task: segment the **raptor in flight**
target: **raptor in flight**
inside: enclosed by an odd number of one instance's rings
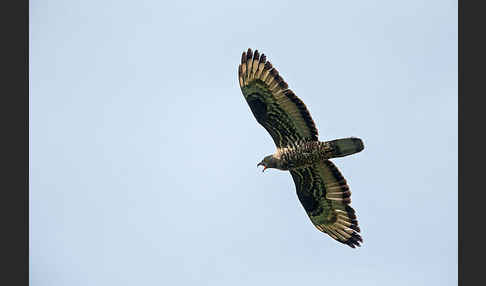
[[[350,191],[346,181],[337,168],[329,159],[350,155],[361,151],[364,147],[361,139],[352,137],[323,142],[318,140],[318,131],[304,103],[289,89],[287,84],[272,65],[266,58],[264,54],[248,49],[242,56],[238,71],[239,83],[243,94],[255,118],[270,134],[276,145],[276,152],[264,158],[257,166],[263,166],[263,171],[268,168],[273,168],[289,171],[295,183],[297,195],[308,216],[317,229],[327,234],[334,239],[353,248],[360,245],[362,241],[354,209],[350,205]]]

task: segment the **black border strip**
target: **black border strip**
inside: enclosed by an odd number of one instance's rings
[[[1,201],[3,205],[0,209],[0,214],[2,246],[2,258],[4,262],[1,273],[0,284],[5,285],[29,285],[29,180],[28,176],[29,170],[29,101],[29,0],[18,0],[16,1],[1,1],[0,8],[2,14],[0,18],[2,59],[1,72],[1,104],[2,110],[1,114],[3,127],[1,134],[2,149],[3,153],[1,163],[2,168],[1,172],[4,185],[1,190]]]

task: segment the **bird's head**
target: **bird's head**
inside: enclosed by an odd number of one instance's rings
[[[256,165],[258,166],[262,166],[264,167],[262,171],[263,172],[268,168],[277,168],[277,159],[272,155],[271,155],[264,157],[264,158],[261,162]]]

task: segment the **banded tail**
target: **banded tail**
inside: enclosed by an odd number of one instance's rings
[[[358,138],[354,137],[349,137],[351,138],[344,138],[325,142],[328,143],[332,146],[331,158],[343,157],[346,156],[357,153],[363,150],[364,146],[362,140]]]

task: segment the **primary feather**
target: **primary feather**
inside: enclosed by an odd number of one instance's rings
[[[362,140],[358,138],[346,138],[323,142],[318,142],[318,132],[314,122],[305,104],[290,89],[279,73],[266,58],[264,54],[249,49],[242,54],[241,63],[238,68],[238,79],[243,94],[257,122],[263,126],[271,136],[277,147],[275,154],[265,157],[260,164],[270,168],[275,168],[289,171],[294,181],[298,198],[311,221],[317,229],[327,234],[334,239],[351,247],[360,246],[362,239],[359,234],[360,230],[354,209],[349,205],[351,193],[346,181],[337,168],[329,159],[345,156],[359,152],[364,148]]]

